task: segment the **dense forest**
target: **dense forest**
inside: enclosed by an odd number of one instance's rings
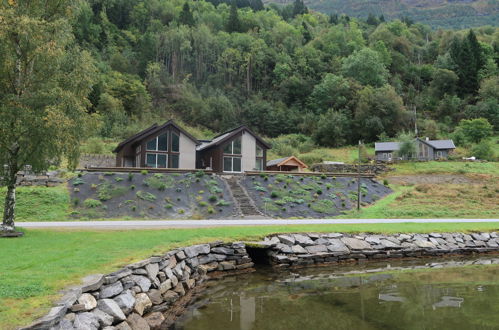
[[[419,134],[434,137],[448,135],[461,119],[483,117],[499,130],[499,28],[488,27],[459,31],[432,31],[429,27],[406,20],[385,21],[382,17],[371,16],[365,21],[337,15],[328,16],[308,10],[301,0],[287,6],[270,5],[264,7],[260,0],[240,0],[236,2],[167,0],[90,0],[80,2],[72,22],[76,42],[91,53],[99,72],[91,89],[89,110],[97,126],[95,134],[105,137],[122,138],[155,121],[174,118],[192,126],[206,127],[217,133],[243,123],[269,138],[284,134],[299,133],[313,137],[315,143],[326,146],[338,146],[354,143],[359,139],[368,142],[395,136],[404,131],[414,131],[416,117]]]
[[[329,0],[325,1],[321,0],[306,0],[305,3],[310,8],[327,14],[340,13],[359,18],[367,18],[370,13],[377,16],[383,15],[387,19],[401,19],[404,17],[409,17],[414,21],[431,26],[433,28],[461,29],[489,25],[497,26],[499,22],[499,2],[488,0],[374,0]],[[270,2],[283,3],[292,3],[294,0],[269,0]]]

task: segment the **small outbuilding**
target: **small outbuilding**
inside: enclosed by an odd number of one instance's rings
[[[266,169],[270,171],[295,171],[300,172],[309,167],[295,156],[289,156],[291,157],[286,157],[272,160],[268,161],[266,165]]]

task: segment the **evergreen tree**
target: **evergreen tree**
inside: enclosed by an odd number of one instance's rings
[[[385,18],[383,14],[382,13],[379,17],[379,22],[381,23],[385,22]]]
[[[302,24],[303,30],[303,34],[304,42],[305,44],[312,40],[312,37],[308,28],[307,24],[303,21]]]
[[[241,32],[241,23],[238,16],[238,11],[235,2],[232,2],[230,10],[229,19],[226,28],[227,32],[231,33],[234,32]]]
[[[189,26],[194,26],[195,24],[194,18],[191,11],[189,6],[187,2],[185,2],[183,6],[182,10],[179,16],[179,20],[181,24]]]
[[[370,14],[369,12],[368,17],[366,21],[367,24],[377,26],[379,23],[378,19],[371,13]]]
[[[250,2],[250,6],[253,10],[254,11],[259,11],[264,10],[264,6],[262,0],[251,0]]]
[[[334,25],[338,24],[338,14],[334,13],[336,14],[331,14],[329,17],[329,23]]]
[[[295,17],[298,15],[300,15],[308,13],[308,9],[307,8],[304,4],[303,0],[295,0],[293,7],[293,17]]]

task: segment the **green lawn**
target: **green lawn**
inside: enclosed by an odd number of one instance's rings
[[[2,254],[2,260],[0,264],[0,329],[10,329],[26,323],[46,313],[57,296],[57,292],[68,285],[77,284],[80,278],[90,273],[108,273],[119,267],[156,253],[165,252],[174,247],[189,245],[195,243],[213,241],[219,239],[228,240],[257,239],[272,233],[313,231],[322,232],[377,232],[381,233],[412,232],[493,230],[499,230],[499,223],[463,224],[425,224],[403,223],[399,224],[353,225],[317,225],[305,226],[301,225],[281,226],[188,229],[152,230],[104,231],[70,231],[28,230],[23,238],[0,240],[0,250]]]
[[[485,174],[497,176],[499,175],[499,162],[466,162],[444,161],[431,161],[429,162],[412,162],[400,163],[393,165],[396,171],[389,172],[387,176],[396,175],[432,174]]]

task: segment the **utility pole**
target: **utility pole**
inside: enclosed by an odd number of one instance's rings
[[[361,187],[360,183],[361,175],[361,142],[359,139],[358,150],[358,169],[357,188],[358,188],[357,195],[357,210],[360,210],[361,192]]]

